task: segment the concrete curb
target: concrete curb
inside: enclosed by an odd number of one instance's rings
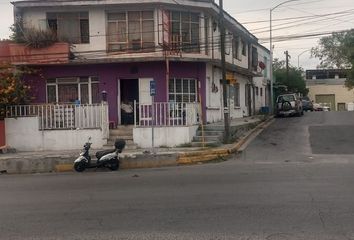
[[[225,158],[239,151],[240,148],[256,133],[262,129],[269,124],[271,124],[274,119],[270,118],[265,121],[261,123],[251,130],[244,136],[238,141],[230,146],[225,147],[218,149],[213,149],[195,152],[180,154],[178,156],[177,163],[181,165],[192,164],[203,162],[206,162],[216,160],[221,158]]]

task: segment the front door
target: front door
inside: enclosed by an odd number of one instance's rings
[[[134,123],[135,116],[134,115],[135,111],[134,110],[134,101],[139,102],[139,83],[138,79],[120,79],[119,81],[120,99],[120,103],[118,104],[120,108],[119,110],[120,114],[120,123],[123,125],[133,125]]]
[[[338,103],[337,106],[337,110],[340,111],[346,111],[346,103]]]

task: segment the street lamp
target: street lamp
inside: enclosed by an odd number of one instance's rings
[[[272,114],[274,111],[274,103],[273,81],[273,65],[272,67],[273,61],[273,51],[272,34],[272,14],[273,10],[274,10],[280,6],[287,3],[297,1],[302,1],[300,0],[288,0],[281,3],[270,9],[270,71],[271,93],[271,102],[270,106]]]
[[[304,51],[299,54],[298,57],[298,68],[301,66],[299,65],[300,61],[299,60],[300,60],[300,56],[305,53],[311,50],[312,49],[308,49]]]

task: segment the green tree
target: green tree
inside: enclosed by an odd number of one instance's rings
[[[348,69],[348,75],[346,85],[349,89],[354,89],[354,29],[352,29],[344,32],[334,33],[330,36],[322,37],[319,42],[318,46],[312,49],[312,56],[316,57],[320,59],[320,68],[329,68]]]
[[[16,68],[6,63],[0,63],[0,119],[5,117],[6,111],[5,113],[6,106],[13,105],[25,104],[29,102],[31,98],[30,95],[30,86],[26,85],[23,80],[23,76],[34,73],[34,71],[29,69],[25,67],[21,68]]]
[[[308,89],[306,88],[306,84],[304,79],[303,76],[303,71],[290,65],[289,68],[289,77],[287,80],[287,72],[286,68],[285,61],[279,61],[279,59],[274,59],[273,66],[274,75],[275,79],[275,86],[286,86],[286,90],[281,90],[277,91],[279,95],[280,94],[284,93],[284,91],[295,93],[300,93],[304,95],[308,95]]]

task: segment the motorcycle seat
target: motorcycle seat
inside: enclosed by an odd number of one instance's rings
[[[117,150],[113,149],[111,150],[105,150],[96,152],[96,156],[97,160],[99,160],[104,156],[108,154],[112,153],[116,151]]]

